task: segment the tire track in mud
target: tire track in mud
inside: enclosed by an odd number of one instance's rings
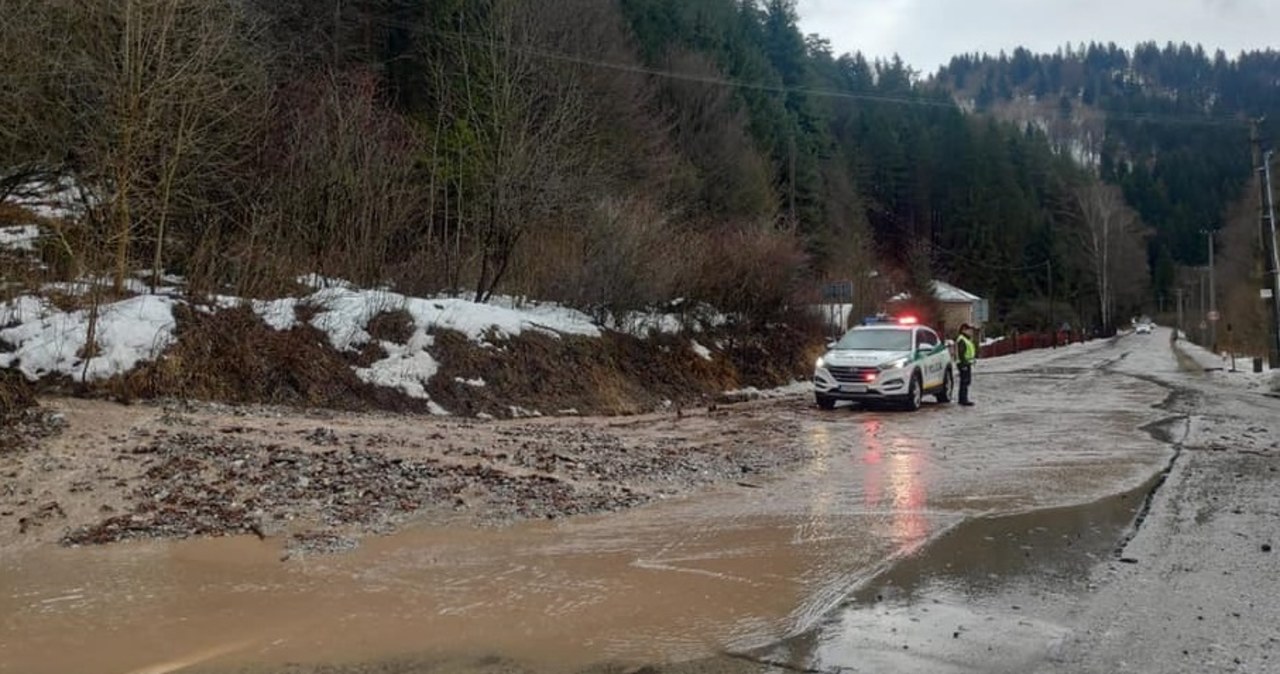
[[[1195,408],[1194,401],[1203,394],[1191,388],[1176,384],[1153,375],[1118,371],[1115,367],[1131,353],[1126,351],[1117,359],[1107,362],[1100,368],[1107,373],[1138,380],[1163,388],[1168,392],[1165,398],[1153,408],[1175,413],[1156,421],[1141,426],[1138,430],[1146,433],[1157,441],[1170,446],[1172,454],[1163,469],[1156,474],[1130,529],[1117,543],[1113,552],[1114,557],[1121,558],[1125,549],[1138,534],[1149,517],[1154,501],[1183,454],[1186,440],[1190,436],[1191,415],[1190,410]],[[1194,363],[1177,347],[1175,342],[1170,342],[1170,349],[1181,370],[1195,371]],[[1181,437],[1177,437],[1176,427],[1181,424]]]

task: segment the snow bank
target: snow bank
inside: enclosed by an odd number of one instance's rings
[[[428,399],[427,384],[439,371],[439,364],[426,350],[433,345],[432,331],[442,329],[458,331],[477,344],[487,344],[490,338],[506,338],[534,330],[553,335],[601,336],[601,331],[586,314],[555,304],[526,302],[507,297],[496,298],[492,304],[482,304],[455,298],[416,298],[385,290],[358,290],[345,281],[312,275],[298,279],[300,283],[319,289],[305,297],[250,302],[250,306],[265,323],[276,330],[288,330],[298,325],[296,308],[303,305],[316,311],[308,323],[326,334],[330,343],[339,350],[354,350],[374,340],[367,327],[375,317],[385,312],[405,311],[412,320],[413,332],[405,344],[379,341],[387,356],[365,368],[355,368],[356,375],[370,384],[397,389],[416,399]]]
[[[375,341],[386,355],[365,367],[351,366],[358,379],[373,385],[399,390],[409,397],[427,401],[431,410],[440,415],[449,413],[431,401],[427,386],[442,368],[430,352],[436,330],[453,330],[482,347],[532,330],[556,338],[563,336],[602,337],[602,328],[587,314],[558,304],[530,302],[521,298],[498,297],[486,305],[452,297],[414,298],[385,289],[360,289],[343,280],[313,275],[298,278],[299,283],[314,290],[305,296],[256,301],[232,296],[212,297],[214,308],[249,307],[268,327],[281,332],[299,326],[299,313],[338,350],[352,352]],[[30,380],[62,374],[76,380],[99,380],[130,371],[142,361],[154,359],[175,342],[174,305],[186,304],[181,288],[167,287],[151,293],[143,280],[128,278],[126,287],[138,296],[101,306],[93,358],[83,359],[89,323],[87,310],[65,312],[37,296],[23,296],[0,304],[0,367],[18,369]],[[725,317],[703,306],[675,305],[681,312],[628,314],[632,334],[673,334],[725,323]],[[377,339],[370,332],[370,322],[384,312],[404,312],[409,320],[407,338]],[[84,279],[76,282],[46,284],[43,291],[83,297],[97,284],[108,284],[109,279]],[[713,360],[713,350],[693,339],[689,347],[700,359]],[[485,379],[459,379],[460,385],[486,387]],[[754,397],[776,394],[747,390],[733,393]],[[182,279],[166,276],[164,282],[181,286]],[[215,311],[207,305],[197,303],[199,311]],[[21,241],[15,233],[9,240]]]
[[[41,235],[41,230],[36,224],[0,227],[0,249],[29,252],[34,251],[36,242]]]
[[[49,219],[66,219],[76,217],[83,212],[81,191],[72,179],[65,178],[55,184],[37,183],[26,184],[18,189],[19,193],[38,195],[11,197],[10,201],[24,208],[40,218]]]
[[[434,329],[448,329],[461,332],[477,343],[485,343],[487,333],[500,338],[519,335],[527,330],[537,330],[554,335],[564,334],[599,337],[602,332],[585,313],[553,304],[528,304],[516,307],[514,301],[501,299],[493,304],[482,304],[455,298],[415,298],[384,290],[361,290],[342,285],[330,285],[306,297],[251,302],[254,311],[276,330],[288,330],[296,325],[295,309],[301,304],[317,310],[310,323],[328,335],[330,341],[336,348],[347,350],[368,343],[371,338],[366,330],[368,323],[380,313],[403,310],[411,316],[418,332]]]
[[[1252,372],[1252,357],[1238,356],[1235,363],[1237,371],[1232,372],[1230,354],[1216,354],[1209,350],[1184,339],[1177,342],[1177,347],[1185,354],[1206,370],[1216,382],[1247,390],[1262,392],[1280,391],[1280,372],[1269,369],[1269,363],[1264,359],[1262,373]]]
[[[64,312],[38,298],[24,297],[0,305],[0,317],[4,318],[3,325],[13,325],[0,331],[0,341],[12,347],[13,351],[0,353],[0,367],[18,369],[29,381],[53,374],[65,375],[77,381],[101,380],[130,371],[142,361],[153,359],[174,341],[175,322],[172,311],[175,300],[164,296],[140,296],[100,306],[96,337],[96,353],[90,358],[84,359],[89,323],[89,311]]]

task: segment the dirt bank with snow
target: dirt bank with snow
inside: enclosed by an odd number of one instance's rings
[[[778,386],[806,376],[819,337],[802,328],[782,324],[750,330],[733,327],[731,319],[702,306],[675,305],[663,311],[596,321],[584,313],[558,305],[501,298],[487,305],[454,298],[413,298],[384,289],[362,290],[329,278],[303,277],[298,296],[265,301],[230,297],[186,298],[177,285],[94,305],[89,285],[69,285],[0,302],[0,369],[18,372],[41,391],[111,397],[120,400],[176,398],[248,404],[275,404],[355,410],[411,411],[446,416],[511,418],[555,414],[631,414],[711,401],[728,390]]]

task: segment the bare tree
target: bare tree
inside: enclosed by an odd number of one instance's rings
[[[122,291],[136,237],[141,231],[152,245],[151,263],[155,277],[161,274],[165,258],[165,242],[176,219],[189,218],[220,205],[207,200],[215,186],[242,165],[245,147],[259,132],[252,120],[261,119],[266,81],[262,60],[253,48],[258,28],[239,2],[209,2],[202,0],[61,0],[57,3],[73,50],[67,66],[81,104],[75,126],[78,157],[75,174],[81,185],[91,193],[91,209],[103,229],[98,233],[111,252],[114,291]]]
[[[286,254],[294,259],[294,265],[309,265],[320,272],[343,276],[360,283],[385,282],[384,265],[400,254],[392,249],[393,241],[414,225],[422,200],[413,181],[418,145],[406,121],[381,102],[376,76],[366,70],[320,74],[285,90],[285,102],[269,140],[273,148],[262,171],[273,176],[272,185],[260,204],[268,231],[266,245],[275,251],[248,250],[250,256]],[[260,259],[255,266],[273,261]]]
[[[5,64],[0,77],[0,145],[0,200],[13,196],[35,196],[56,182],[71,149],[73,105],[66,85],[70,66],[70,54],[63,28],[58,25],[56,8],[44,0],[8,0],[0,5],[0,63]]]
[[[1118,294],[1131,295],[1146,277],[1147,262],[1141,252],[1144,233],[1137,215],[1127,204],[1118,188],[1093,179],[1076,189],[1075,196],[1078,217],[1075,235],[1094,285],[1100,322],[1107,329],[1113,326]]]
[[[446,131],[451,157],[442,158],[455,179],[451,194],[455,202],[454,237],[463,237],[463,223],[471,222],[467,237],[474,245],[477,268],[473,277],[476,301],[487,301],[506,275],[520,241],[536,223],[544,222],[573,202],[585,207],[590,202],[576,192],[592,158],[589,118],[581,85],[571,71],[542,56],[546,45],[539,42],[539,21],[546,20],[540,7],[518,0],[468,4],[458,20],[472,29],[446,41],[443,51],[435,56],[438,87],[457,77],[457,91],[437,100],[454,124]]]

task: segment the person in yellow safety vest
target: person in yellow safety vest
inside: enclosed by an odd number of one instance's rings
[[[974,339],[975,328],[966,323],[960,327],[957,339],[957,365],[959,372],[959,404],[963,406],[973,406],[974,404],[969,397],[969,391],[972,380],[972,367],[977,358],[977,349]]]

